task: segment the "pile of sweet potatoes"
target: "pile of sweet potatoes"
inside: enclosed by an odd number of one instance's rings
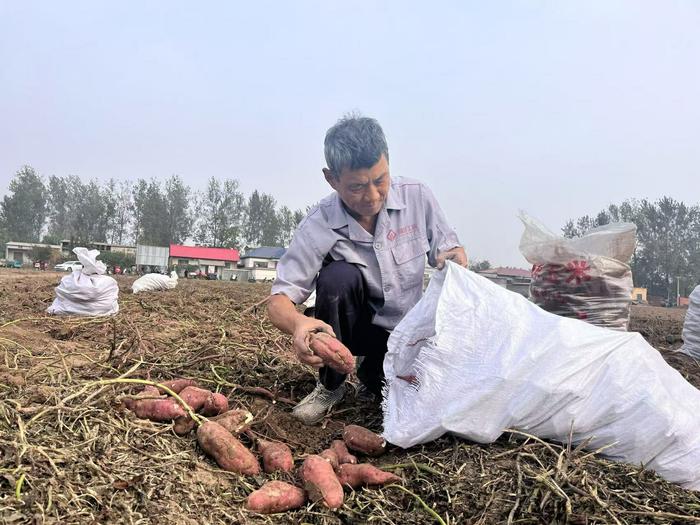
[[[350,450],[369,456],[378,456],[386,450],[386,442],[378,435],[358,425],[347,425],[344,429],[342,439],[333,441],[328,448],[319,453],[306,456],[297,472],[300,486],[278,480],[269,481],[250,494],[246,502],[246,508],[251,511],[266,514],[282,512],[302,507],[308,499],[332,509],[342,507],[344,500],[344,489],[354,489],[364,486],[377,486],[400,481],[399,477],[367,463],[361,465]],[[192,380],[179,379],[161,383],[177,394],[193,411],[203,416],[196,433],[199,446],[224,470],[245,475],[260,475],[261,469],[257,455],[239,439],[243,435],[255,448],[262,460],[262,469],[266,473],[293,473],[295,460],[287,444],[257,438],[250,428],[253,417],[248,411],[239,409],[230,410],[226,396],[198,387]],[[123,399],[124,405],[139,417],[161,422],[172,421],[174,430],[179,435],[188,434],[197,425],[179,401],[154,386],[146,386],[140,393]]]
[[[174,421],[174,431],[179,435],[186,435],[197,425],[177,399],[168,396],[165,389],[147,385],[138,395],[124,398],[123,402],[126,407],[135,413],[137,417],[159,422]],[[193,411],[205,416],[214,416],[227,412],[229,407],[227,398],[222,394],[199,388],[194,380],[186,379],[178,379],[159,383],[179,396]]]
[[[378,455],[385,451],[386,444],[381,437],[366,429],[355,425],[345,426],[342,440],[334,440],[329,447],[318,454],[307,455],[297,473],[303,489],[294,485],[279,481],[270,481],[249,495],[246,505],[246,509],[260,513],[276,513],[301,507],[307,499],[322,504],[331,509],[336,509],[342,506],[344,501],[344,489],[354,489],[364,486],[377,486],[401,481],[399,477],[389,472],[384,471],[370,464],[358,464],[357,457],[349,452],[348,447],[367,455]]]

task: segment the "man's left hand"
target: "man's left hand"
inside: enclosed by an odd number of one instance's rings
[[[441,252],[437,255],[436,261],[438,271],[444,267],[447,260],[451,260],[459,265],[464,267],[468,267],[468,258],[465,251],[463,247],[456,247],[449,250]]]

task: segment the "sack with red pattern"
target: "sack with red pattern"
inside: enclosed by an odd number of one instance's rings
[[[631,223],[612,223],[591,230],[581,237],[570,239],[555,235],[533,218],[521,213],[520,218],[526,227],[520,242],[520,251],[533,266],[530,287],[530,298],[535,304],[552,313],[585,321],[598,326],[626,331],[629,319],[633,281],[629,263],[634,251],[636,242],[636,226]]]

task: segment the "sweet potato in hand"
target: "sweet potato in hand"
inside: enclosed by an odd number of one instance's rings
[[[304,490],[285,482],[279,481],[269,481],[260,488],[249,495],[246,502],[246,509],[263,514],[268,514],[282,512],[298,508],[304,505],[306,498]]]
[[[323,360],[324,364],[343,374],[349,374],[354,370],[355,364],[355,358],[347,347],[340,341],[334,337],[324,332],[313,333],[309,345],[312,352]]]
[[[344,498],[343,489],[330,463],[318,455],[310,455],[305,460],[301,468],[301,476],[304,482],[304,486],[309,496],[312,501],[322,501],[328,508],[333,509],[340,508],[343,504]]]
[[[158,399],[140,399],[126,398],[122,401],[126,407],[135,413],[137,417],[154,421],[169,421],[185,415],[185,412],[181,405],[174,399],[170,398]]]
[[[380,436],[363,427],[356,425],[348,425],[344,428],[343,435],[343,439],[348,448],[352,450],[357,451],[370,456],[377,456],[382,454],[386,448],[386,441]]]
[[[289,472],[293,469],[294,463],[292,453],[290,449],[286,444],[279,442],[275,442],[259,439],[257,442],[258,449],[262,455],[264,472],[271,473],[276,471]]]
[[[384,471],[370,464],[343,464],[338,467],[337,476],[340,482],[344,486],[348,486],[354,489],[363,486],[377,486],[400,481],[400,478],[392,473]]]
[[[340,440],[333,440],[330,446],[330,450],[336,453],[338,460],[338,464],[342,464],[349,463],[354,464],[358,462],[357,457],[350,453],[344,441]]]
[[[197,431],[197,436],[198,442],[204,451],[212,457],[222,469],[227,471],[250,475],[257,475],[260,471],[260,466],[255,456],[232,434],[219,424],[213,421],[207,421],[200,426]]]

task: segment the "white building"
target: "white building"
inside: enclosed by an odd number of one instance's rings
[[[65,239],[61,241],[61,249],[64,256],[72,256],[72,250],[77,246],[82,246],[91,249],[98,249],[101,253],[110,252],[114,252],[136,256],[136,246],[132,245],[122,245],[104,242],[91,242],[77,243],[77,244],[70,240]]]
[[[257,281],[270,281],[276,279],[276,270],[277,264],[286,251],[286,249],[281,247],[260,247],[247,251],[241,258],[238,268],[247,271],[248,278]]]
[[[39,243],[34,243],[14,241],[9,241],[6,243],[5,254],[5,259],[9,261],[18,261],[25,265],[29,265],[33,263],[32,256],[34,248],[48,248],[53,253],[60,256],[61,249],[61,245],[54,245]]]

